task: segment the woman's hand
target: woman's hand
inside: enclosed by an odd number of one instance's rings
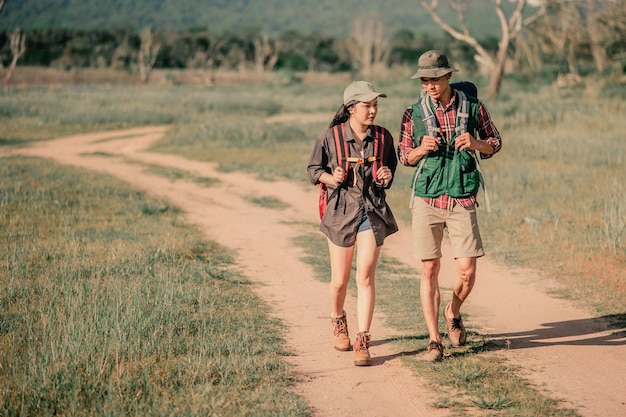
[[[389,167],[385,166],[384,166],[377,170],[377,176],[376,181],[384,186],[386,186],[389,184],[393,177],[393,175]]]
[[[338,166],[334,171],[333,174],[333,178],[335,182],[335,184],[334,184],[336,187],[340,185],[345,181],[347,177],[347,173],[343,168]]]

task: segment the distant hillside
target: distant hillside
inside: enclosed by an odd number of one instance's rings
[[[431,31],[436,38],[443,32],[432,21],[416,0],[387,0],[383,1],[365,0],[107,0],[7,0],[0,17],[0,31],[19,27],[26,30],[52,28],[81,29],[105,29],[127,27],[138,29],[148,26],[158,29],[170,28],[176,30],[194,28],[206,28],[217,33],[255,28],[269,34],[295,29],[302,33],[320,31],[333,36],[342,37],[349,33],[353,19],[377,12],[391,32],[401,29],[409,29],[417,35]],[[468,0],[473,6],[465,19],[478,37],[499,33],[499,26],[489,0]]]

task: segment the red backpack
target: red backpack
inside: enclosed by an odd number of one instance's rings
[[[346,173],[350,167],[350,163],[355,163],[354,167],[354,181],[356,184],[356,167],[367,162],[372,164],[372,175],[375,180],[378,166],[382,166],[384,151],[384,135],[383,128],[376,125],[371,125],[374,132],[374,156],[365,159],[356,157],[349,157],[349,149],[348,144],[344,139],[344,129],[347,123],[343,123],[333,126],[333,134],[335,141],[336,152],[338,160],[338,164],[343,166]],[[320,219],[322,219],[326,210],[329,201],[336,197],[338,190],[342,187],[337,187],[329,197],[326,185],[321,182],[317,184],[320,188],[319,203],[319,209]]]

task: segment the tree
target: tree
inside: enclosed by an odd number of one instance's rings
[[[599,2],[596,0],[587,0],[586,4],[587,12],[587,24],[586,26],[590,41],[590,49],[598,72],[602,72],[608,64],[608,59],[605,47],[605,39],[609,37],[611,33],[607,33],[607,27],[601,24],[599,19],[600,11],[598,6]]]
[[[6,0],[0,0],[0,12],[1,12],[5,4]]]
[[[8,33],[8,34],[12,56],[12,59],[10,64],[6,71],[6,72],[2,81],[5,89],[8,89],[8,85],[16,66],[17,62],[21,56],[25,53],[26,49],[26,37],[21,32],[19,28],[18,28]]]
[[[578,76],[580,63],[592,62],[597,72],[602,73],[609,65],[614,56],[624,50],[626,19],[626,2],[609,0],[545,0],[547,14],[527,27],[527,35],[525,47],[525,53],[535,55],[528,61],[537,62],[541,61],[555,63],[560,66],[558,71]]]
[[[444,21],[437,12],[439,0],[430,0],[430,4],[425,0],[420,0],[421,4],[439,26],[457,40],[463,41],[473,48],[477,54],[476,59],[485,66],[491,75],[487,93],[488,97],[495,97],[499,91],[504,72],[504,66],[510,46],[524,27],[544,13],[545,9],[544,2],[537,11],[528,18],[524,18],[524,14],[527,4],[527,0],[516,0],[516,7],[508,19],[502,7],[502,0],[491,0],[496,14],[500,23],[501,33],[495,57],[486,50],[470,32],[464,21],[464,14],[469,2],[462,0],[448,0],[449,5],[457,14],[461,30],[455,28]]]
[[[354,67],[359,70],[364,78],[370,78],[371,74],[384,70],[387,66],[391,50],[389,39],[385,26],[378,13],[355,18],[348,46],[352,62]]]
[[[610,51],[611,58],[619,76],[621,84],[626,84],[626,1],[621,0],[613,2],[611,7],[606,8],[603,12],[599,14],[598,19],[600,23],[611,36],[605,46],[607,51]]]
[[[254,54],[254,64],[255,70],[259,73],[268,72],[272,71],[277,62],[282,45],[280,39],[270,39],[269,35],[263,34],[264,35],[259,34],[253,38]]]
[[[217,66],[217,56],[220,49],[226,42],[225,38],[221,38],[208,34],[204,37],[198,39],[199,48],[196,52],[194,60],[198,68],[202,69],[202,77],[204,85],[212,85],[214,82],[214,71]]]
[[[140,36],[141,41],[138,54],[138,64],[141,82],[147,83],[151,71],[156,61],[157,55],[160,48],[160,44],[154,42],[153,34],[150,28],[146,27],[141,31]]]
[[[331,49],[332,39],[320,32],[316,31],[305,35],[295,30],[288,30],[281,33],[279,38],[282,45],[280,57],[277,66],[298,71],[306,70],[312,72],[319,69],[323,56],[325,51]]]

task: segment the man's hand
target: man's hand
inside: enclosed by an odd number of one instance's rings
[[[407,161],[411,166],[415,166],[419,160],[425,156],[432,151],[437,151],[441,142],[441,138],[426,135],[422,137],[420,146],[412,149],[407,155]]]
[[[471,150],[476,150],[482,154],[489,155],[494,153],[494,149],[492,145],[487,142],[483,140],[478,140],[473,137],[469,132],[467,132],[455,138],[455,148],[460,151]]]
[[[424,156],[425,155],[427,154],[431,151],[437,151],[439,148],[439,146],[441,139],[437,137],[424,135],[426,136],[422,136],[421,144],[419,148],[421,148]]]
[[[469,132],[466,132],[456,137],[454,145],[456,149],[460,151],[473,150],[477,149],[477,142]]]

